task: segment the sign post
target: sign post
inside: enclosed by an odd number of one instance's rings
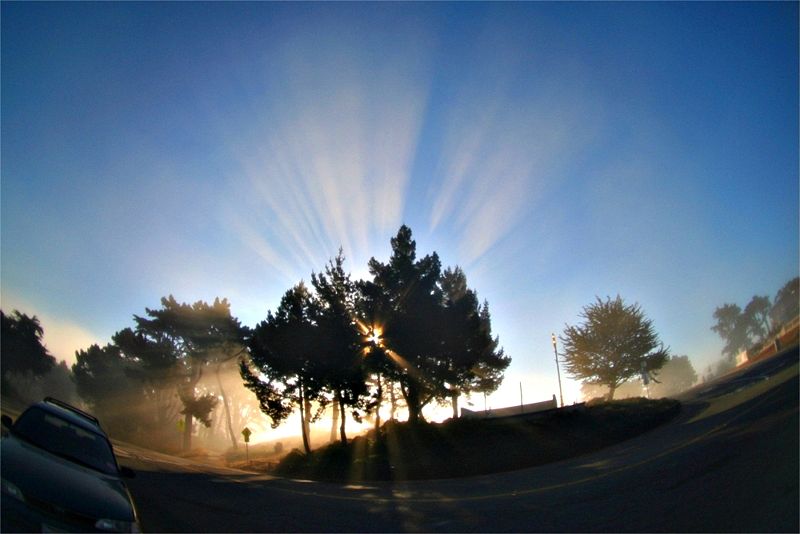
[[[246,459],[249,466],[249,440],[250,436],[252,433],[248,427],[245,427],[241,432],[244,438],[246,449]]]

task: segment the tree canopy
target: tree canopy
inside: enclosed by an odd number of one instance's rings
[[[798,316],[800,312],[800,277],[795,277],[784,285],[778,292],[775,297],[773,305],[769,312],[770,320],[774,326],[780,326]]]
[[[488,302],[480,306],[476,292],[468,288],[466,276],[460,267],[444,270],[441,279],[443,298],[441,318],[442,331],[441,360],[438,367],[440,376],[436,398],[440,400],[446,398],[451,399],[454,417],[458,417],[458,399],[460,395],[475,392],[490,393],[498,388],[502,380],[502,372],[510,365],[510,360],[499,346],[499,340],[491,336],[491,323]]]
[[[741,309],[737,304],[725,304],[715,309],[713,316],[717,323],[710,328],[716,332],[725,340],[725,344],[722,350],[722,354],[732,360],[740,351],[746,348],[750,342],[748,328]]]
[[[205,367],[212,363],[227,361],[242,353],[247,331],[231,314],[228,300],[216,298],[212,305],[200,300],[192,304],[180,303],[171,295],[161,299],[161,309],[146,309],[147,318],[134,316],[137,326],[136,331],[143,339],[147,339],[158,355],[161,350],[171,351],[171,356],[162,355],[166,358],[174,357],[179,369],[178,395],[183,405],[182,412],[185,416],[183,449],[188,450],[191,446],[192,424],[195,417],[206,426],[211,424],[210,414],[218,402],[217,397],[211,394],[198,395],[196,387],[203,375]]]
[[[221,418],[211,418],[221,398],[229,437],[235,449],[238,432],[234,432],[235,415],[221,375],[226,368],[236,368],[246,388],[254,394],[260,408],[275,428],[298,410],[304,449],[310,452],[310,423],[317,420],[328,406],[333,404],[341,441],[347,442],[346,423],[349,416],[357,421],[371,415],[379,426],[381,403],[389,397],[393,419],[401,398],[412,422],[422,419],[422,409],[431,402],[451,403],[457,417],[459,396],[496,390],[510,361],[493,334],[488,302],[480,302],[477,292],[469,287],[465,273],[459,266],[443,269],[435,251],[419,259],[411,230],[404,225],[391,240],[392,254],[385,264],[373,258],[368,262],[371,280],[354,280],[345,270],[342,250],[319,272],[312,272],[310,286],[301,281],[284,294],[277,308],[251,330],[232,316],[227,299],[181,303],[171,295],[161,299],[159,308],[146,308],[144,316],[133,315],[135,327],[119,330],[105,347],[94,345],[76,353],[77,360],[72,370],[80,396],[128,438],[158,431],[177,440],[176,425],[182,434],[184,450],[190,448],[192,435],[206,430],[194,428],[193,420],[219,427]],[[217,387],[201,379],[211,370]]]
[[[434,399],[437,392],[436,375],[437,357],[441,348],[440,343],[439,317],[442,292],[438,284],[441,274],[441,264],[436,252],[416,260],[416,243],[412,238],[412,231],[405,224],[391,240],[392,255],[387,263],[382,263],[373,258],[369,262],[369,270],[373,277],[367,292],[382,302],[379,308],[383,314],[380,326],[387,359],[384,369],[389,378],[399,383],[408,408],[410,421],[420,420],[422,408]]]
[[[252,390],[259,401],[262,411],[272,419],[274,429],[297,408],[300,412],[302,438],[306,452],[310,451],[308,423],[317,415],[311,413],[311,401],[324,401],[320,367],[316,352],[318,335],[316,305],[312,295],[304,283],[300,282],[285,293],[276,311],[268,313],[267,318],[255,327],[249,340],[250,359],[241,363],[240,370],[246,387]]]
[[[458,396],[476,391],[490,392],[497,388],[510,361],[492,335],[488,303],[480,304],[476,293],[468,287],[464,272],[457,267],[442,272],[438,256],[434,253],[418,259],[411,230],[403,225],[391,241],[392,253],[387,264],[371,258],[368,266],[373,279],[353,281],[345,270],[342,251],[327,264],[323,272],[312,274],[311,289],[301,282],[285,294],[277,310],[255,328],[249,341],[250,359],[241,366],[242,378],[259,399],[262,409],[278,425],[296,409],[300,412],[305,446],[307,450],[308,423],[320,414],[319,410],[332,403],[340,424],[340,439],[346,442],[345,423],[347,409],[356,420],[371,412],[378,424],[380,405],[387,391],[392,398],[393,411],[397,403],[393,397],[396,384],[405,402],[411,422],[421,419],[422,407],[433,401],[453,403],[456,416]],[[314,414],[310,408],[313,401],[319,408]]]
[[[0,364],[2,371],[2,388],[7,391],[13,390],[8,379],[8,373],[25,374],[29,373],[35,376],[42,376],[55,366],[56,360],[49,352],[42,342],[44,331],[37,317],[32,317],[15,310],[8,316],[0,310]]]
[[[730,362],[741,352],[768,341],[783,325],[798,316],[800,308],[800,277],[796,277],[785,284],[776,295],[774,303],[771,303],[768,296],[753,296],[743,310],[737,304],[727,303],[716,308],[713,314],[715,322],[711,329],[719,335],[725,343],[721,352]]]
[[[638,304],[627,304],[618,296],[613,300],[609,297],[604,301],[599,298],[593,303],[584,307],[581,316],[584,320],[582,324],[573,326],[567,325],[562,336],[565,366],[570,375],[589,384],[604,385],[609,388],[608,400],[613,399],[615,391],[621,384],[644,372],[653,377],[668,359],[668,351],[659,340],[652,323],[644,314]]]
[[[355,284],[343,268],[344,257],[341,249],[336,258],[329,262],[324,272],[319,274],[312,274],[312,283],[317,296],[317,321],[319,340],[318,349],[323,387],[329,392],[340,412],[340,440],[346,443],[346,408],[350,408],[354,418],[359,421],[362,413],[371,406],[366,379],[366,368],[362,361],[364,355],[365,335],[359,327],[358,312],[357,308],[359,299]]]
[[[491,391],[499,386],[503,371],[511,361],[504,355],[497,339],[492,337],[488,304],[481,308],[476,293],[467,287],[466,277],[459,267],[442,271],[438,255],[433,253],[418,260],[411,229],[403,225],[391,240],[392,254],[386,264],[371,258],[368,267],[374,279],[362,285],[368,310],[373,314],[372,323],[380,326],[383,346],[377,353],[384,356],[382,370],[392,380],[398,382],[409,411],[409,421],[419,421],[424,406],[434,400],[452,399],[455,404],[459,395],[473,391]]]

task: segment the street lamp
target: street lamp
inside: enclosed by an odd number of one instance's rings
[[[556,337],[554,333],[551,334],[552,343],[554,350],[559,386],[559,390],[561,406],[562,407],[564,406],[562,386],[561,384],[559,364],[558,360],[557,345]]]

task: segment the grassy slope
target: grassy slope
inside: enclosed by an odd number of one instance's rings
[[[534,418],[520,416],[501,419],[467,419],[449,420],[440,424],[416,424],[389,422],[378,431],[354,439],[346,445],[338,443],[316,450],[308,456],[296,450],[287,455],[276,468],[276,474],[289,477],[344,481],[429,479],[476,475],[540,465],[586,453],[638,435],[671,419],[680,411],[680,403],[670,399],[652,400],[637,398],[598,404],[581,411],[563,412],[556,411]]]

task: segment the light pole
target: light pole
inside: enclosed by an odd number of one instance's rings
[[[562,387],[561,383],[559,366],[557,348],[557,343],[555,333],[551,333],[551,337],[554,350],[559,386],[559,390],[561,406],[562,408],[564,405]]]

